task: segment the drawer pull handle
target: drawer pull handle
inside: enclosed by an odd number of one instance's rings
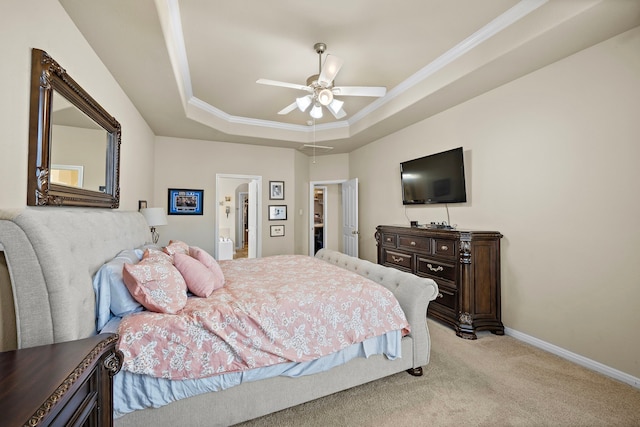
[[[396,257],[392,255],[392,258],[394,262],[403,262],[403,257]]]
[[[441,250],[446,251],[450,248],[447,247],[449,246],[443,245],[441,246]]]
[[[439,298],[443,298],[443,295],[440,291],[437,296]]]
[[[389,237],[387,237],[386,240],[387,242],[391,242],[393,240]]]
[[[439,266],[435,268],[431,265],[433,264],[428,263],[427,266],[429,269],[430,270],[436,272],[444,270],[445,269],[441,266]]]
[[[416,242],[415,241],[411,241],[410,244],[412,246],[416,246]]]

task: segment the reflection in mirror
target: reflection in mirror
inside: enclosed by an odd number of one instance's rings
[[[85,206],[115,208],[119,207],[119,158],[121,138],[120,124],[71,78],[62,67],[45,52],[34,48],[32,54],[31,96],[29,140],[29,167],[27,204],[31,206],[52,205]]]
[[[77,165],[64,165],[51,163],[50,172],[50,182],[52,183],[70,186],[74,187],[83,188],[84,180],[84,167]]]
[[[108,137],[106,131],[58,93],[54,91],[52,103],[50,154],[51,167],[50,172],[50,182],[54,183],[82,188],[95,191],[102,191],[106,184],[106,152]]]

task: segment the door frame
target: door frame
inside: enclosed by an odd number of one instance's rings
[[[314,190],[315,186],[322,186],[336,184],[341,184],[350,180],[348,179],[341,179],[337,180],[330,180],[310,181],[309,186],[309,226],[308,231],[309,235],[308,242],[309,240],[308,250],[310,256],[314,256],[315,249],[313,235],[314,237]],[[326,222],[325,220],[324,236],[323,237],[324,243],[326,246],[326,237],[327,233]],[[326,213],[326,199],[324,208]]]
[[[250,180],[248,181],[256,180],[258,187],[256,206],[257,211],[256,214],[256,257],[260,259],[262,251],[262,185],[262,176],[254,175],[230,174],[216,174],[215,205],[217,209],[218,205],[218,200],[225,196],[220,194],[219,185],[219,180],[228,178],[233,179]],[[219,213],[216,209],[214,233],[214,258],[218,260],[219,225]]]

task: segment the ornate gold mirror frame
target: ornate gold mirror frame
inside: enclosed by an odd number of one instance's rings
[[[28,183],[27,206],[77,206],[111,208],[118,208],[120,195],[119,178],[119,169],[121,134],[121,127],[118,121],[104,110],[95,100],[76,83],[58,63],[43,50],[32,49],[31,91],[30,106]],[[66,144],[68,129],[74,129],[72,125],[65,123],[56,134],[56,140],[52,137],[54,105],[54,96],[56,102],[73,105],[68,108],[91,119],[91,127],[98,129],[98,138],[100,142],[96,149],[81,137],[73,137],[76,145],[65,150],[76,154],[83,151],[90,151],[92,157],[96,156],[97,164],[98,182],[90,187],[77,186],[58,182],[52,179],[52,163],[59,163],[54,154],[54,146],[58,148]],[[95,130],[77,129],[82,132],[96,132]],[[81,171],[92,166],[79,165]],[[72,163],[83,163],[83,160],[76,160]]]

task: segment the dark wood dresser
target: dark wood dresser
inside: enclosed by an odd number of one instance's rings
[[[379,225],[376,230],[376,238],[378,249],[378,263],[434,280],[439,286],[439,296],[429,304],[428,315],[445,323],[454,328],[458,336],[468,339],[477,339],[476,331],[487,330],[499,335],[504,335],[504,327],[501,320],[500,261],[500,245],[501,233],[493,231],[470,231],[443,229]]]
[[[112,426],[112,378],[120,369],[122,362],[122,355],[115,349],[117,334],[102,334],[85,339],[0,353],[0,425],[13,426]]]

